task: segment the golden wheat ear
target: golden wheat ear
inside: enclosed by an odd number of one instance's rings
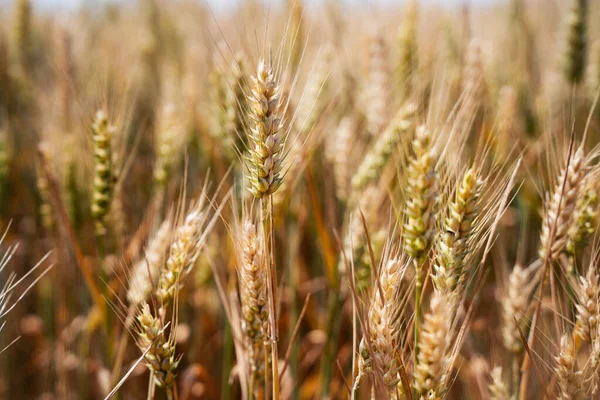
[[[568,241],[568,233],[572,223],[572,218],[586,172],[586,159],[582,148],[579,148],[568,161],[567,165],[561,172],[557,180],[554,188],[552,192],[548,194],[544,206],[545,209],[540,240],[539,255],[541,260],[551,262],[557,258],[560,253],[565,247]]]
[[[406,373],[403,360],[400,355],[403,338],[401,336],[403,327],[406,323],[406,317],[405,309],[409,293],[403,293],[406,289],[402,284],[407,265],[406,260],[397,257],[392,250],[387,253],[381,265],[376,286],[373,290],[368,307],[363,336],[359,349],[359,372],[355,382],[355,391],[359,385],[362,375],[367,373],[374,377],[379,386],[385,391],[386,395],[392,398],[402,398],[405,391],[402,381],[402,374]]]
[[[507,384],[503,379],[502,367],[498,366],[493,368],[490,374],[491,381],[488,387],[489,391],[489,396],[490,400],[510,400],[514,398],[510,396],[510,392]]]
[[[521,332],[526,332],[526,328],[530,321],[530,303],[533,293],[539,282],[539,263],[536,263],[525,269],[517,264],[510,273],[507,290],[499,299],[502,309],[502,328],[501,326],[502,340],[505,348],[516,356],[521,355],[524,349],[521,337]]]
[[[451,342],[450,336],[451,326],[451,320],[448,316],[448,305],[456,304],[456,299],[452,299],[453,295],[442,292],[435,289],[430,301],[430,310],[424,315],[424,319],[421,326],[420,339],[418,344],[419,352],[417,358],[417,363],[414,369],[414,381],[413,386],[419,396],[431,397],[436,398],[443,392],[444,377],[447,366],[446,364],[449,359],[447,355]]]
[[[446,212],[436,240],[436,255],[434,268],[435,274],[431,277],[437,289],[445,293],[452,293],[461,282],[466,271],[464,261],[470,251],[469,246],[476,220],[479,216],[482,209],[480,202],[483,188],[485,181],[478,170],[470,167],[463,175],[454,194],[454,198],[448,203]]]
[[[153,176],[155,184],[164,191],[169,181],[173,175],[173,171],[180,159],[182,154],[185,139],[184,128],[181,122],[181,109],[174,102],[165,102],[160,108],[157,118],[157,126],[155,134],[156,158],[153,171]]]
[[[169,327],[169,323],[165,324],[163,320],[157,315],[157,310],[153,313],[148,303],[144,302],[136,316],[135,337],[137,345],[144,354],[144,361],[146,365],[151,372],[151,383],[164,388],[168,399],[171,400],[175,398],[175,381],[178,365],[181,359],[181,355],[177,356],[175,350],[175,341],[174,336],[175,326]],[[169,330],[168,335],[166,330]]]
[[[137,306],[147,299],[155,288],[166,251],[169,246],[172,234],[172,222],[170,218],[166,218],[162,223],[150,240],[142,258],[134,264],[131,271],[129,285],[126,296],[130,306]]]
[[[238,259],[238,276],[239,294],[241,306],[241,331],[244,335],[244,341],[248,358],[248,373],[250,390],[255,396],[259,393],[265,382],[265,371],[268,366],[265,363],[265,344],[269,336],[268,280],[270,275],[263,231],[250,219],[246,219],[242,222],[241,231],[236,233],[236,252]]]
[[[576,322],[573,331],[573,339],[590,343],[598,336],[598,324],[600,320],[600,308],[599,310],[600,292],[599,279],[597,270],[594,265],[590,265],[585,276],[579,276],[579,281],[576,287],[576,300],[575,302],[576,314],[575,318]]]
[[[381,33],[377,33],[370,38],[368,59],[369,63],[369,72],[366,98],[367,96],[367,129],[370,135],[374,137],[378,137],[388,123],[390,115],[391,94],[390,85],[390,76],[387,44]]]
[[[562,400],[583,398],[583,390],[582,371],[578,370],[576,363],[576,359],[575,346],[572,339],[569,335],[564,335],[560,341],[559,353],[555,358],[556,365],[554,371],[558,388],[557,398]]]
[[[262,198],[267,195],[272,194],[278,189],[281,184],[282,178],[280,174],[282,169],[284,140],[281,136],[280,132],[283,126],[281,116],[281,89],[276,79],[272,66],[261,60],[258,65],[257,74],[253,78],[253,86],[249,98],[251,127],[249,137],[251,144],[249,149],[248,164],[248,172],[247,176],[250,183],[250,191],[257,198]]]

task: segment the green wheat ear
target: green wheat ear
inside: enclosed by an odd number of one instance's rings
[[[399,54],[398,62],[396,71],[397,91],[397,95],[398,99],[405,100],[410,97],[416,79],[415,75],[418,67],[418,49],[417,30],[418,18],[416,1],[412,1],[409,5],[405,19],[401,25],[398,34],[397,43]]]
[[[417,130],[415,138],[412,143],[413,155],[409,161],[407,168],[406,189],[406,197],[404,211],[405,218],[403,235],[405,251],[414,259],[420,263],[427,253],[432,237],[433,208],[435,200],[435,154],[432,148],[430,131],[424,126],[420,126]]]
[[[584,76],[587,53],[587,28],[588,0],[573,0],[572,5],[567,17],[567,22],[566,47],[562,62],[564,75],[567,81],[572,84],[577,84],[581,82]]]
[[[357,192],[362,191],[380,175],[392,156],[397,145],[401,142],[402,138],[414,125],[414,116],[418,107],[413,103],[409,103],[402,107],[389,125],[380,135],[372,148],[366,155],[352,179],[351,184],[353,189]]]
[[[94,159],[94,175],[92,205],[91,209],[93,217],[96,223],[97,235],[103,235],[106,233],[106,218],[109,213],[114,191],[115,177],[113,165],[112,140],[116,129],[110,124],[104,111],[98,111],[93,122],[91,127],[92,131],[93,153]]]

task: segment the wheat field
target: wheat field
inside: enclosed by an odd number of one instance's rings
[[[489,399],[600,399],[600,238],[599,234],[600,144],[600,27],[600,2],[593,0],[500,0],[495,2],[367,1],[244,0],[223,6],[200,0],[158,0],[66,2],[16,0],[0,3],[0,398],[13,399]]]

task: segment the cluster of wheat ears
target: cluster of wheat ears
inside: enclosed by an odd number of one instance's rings
[[[299,0],[259,2],[249,0],[220,9],[192,0],[85,3],[79,9],[39,10],[28,0],[18,0],[0,7],[0,219],[5,229],[0,266],[0,398],[49,399],[312,399],[589,399],[600,393],[600,240],[598,236],[600,173],[600,44],[600,30],[588,22],[600,17],[597,1],[507,0],[496,5],[441,8],[412,0],[399,5],[364,7],[333,0],[309,7]]]

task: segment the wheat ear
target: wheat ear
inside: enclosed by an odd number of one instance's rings
[[[502,377],[502,367],[497,366],[490,371],[491,382],[489,386],[489,390],[490,400],[511,400],[514,398],[510,394],[509,389]]]
[[[441,395],[440,392],[444,374],[445,375],[447,351],[450,341],[450,322],[449,313],[447,308],[449,304],[454,304],[455,300],[450,298],[451,296],[439,291],[435,290],[431,298],[430,305],[430,311],[424,315],[424,319],[420,335],[419,344],[419,352],[414,372],[414,388],[419,396],[427,398],[436,398]]]
[[[593,338],[597,336],[598,323],[600,322],[600,311],[599,307],[600,295],[600,288],[598,280],[598,276],[595,268],[591,266],[588,270],[586,276],[580,276],[575,307],[576,309],[576,323],[573,332],[574,338],[591,343]]]
[[[106,233],[106,220],[109,213],[114,192],[115,175],[113,163],[112,140],[116,130],[109,122],[107,117],[104,111],[98,111],[92,124],[92,133],[94,164],[94,173],[95,171],[92,204],[92,215],[95,220],[97,234],[101,236]]]
[[[173,332],[174,327],[172,327],[169,336],[165,332],[166,327],[161,319],[152,313],[148,304],[144,302],[137,317],[136,340],[139,348],[145,354],[144,358],[147,366],[153,374],[154,382],[159,386],[165,388],[169,400],[174,399],[174,393],[173,388],[177,374],[177,369],[181,356],[175,356],[175,342]]]
[[[436,255],[434,268],[435,274],[431,277],[437,289],[445,293],[452,293],[460,281],[465,271],[464,261],[469,249],[468,242],[474,233],[473,228],[475,220],[480,211],[480,198],[485,181],[480,177],[479,172],[472,168],[465,172],[455,192],[452,201],[448,204],[443,223],[436,240]]]
[[[331,156],[336,185],[336,194],[339,200],[347,200],[349,192],[350,176],[349,170],[350,166],[350,156],[356,128],[356,123],[355,118],[351,115],[347,115],[342,118],[334,134],[335,139],[331,144]]]
[[[368,152],[352,178],[352,188],[356,191],[361,191],[368,185],[374,181],[381,173],[394,152],[397,145],[401,142],[402,138],[412,127],[414,123],[414,115],[416,111],[416,107],[413,103],[409,103],[401,108],[396,116],[393,120],[377,139],[372,149]]]
[[[413,155],[409,161],[407,168],[406,195],[404,210],[405,219],[403,235],[404,239],[404,248],[407,253],[420,264],[427,253],[431,239],[433,218],[433,207],[435,200],[434,186],[435,182],[435,153],[431,146],[431,133],[425,126],[421,126],[417,129],[415,138],[412,143]]]
[[[571,218],[574,212],[582,180],[585,175],[585,162],[583,150],[579,149],[575,153],[569,163],[568,168],[563,170],[559,176],[552,194],[547,196],[545,203],[545,211],[543,221],[540,243],[539,253],[540,259],[544,261],[548,257],[550,261],[554,260],[564,248],[567,242],[569,229],[571,225]],[[553,234],[550,233],[554,230]]]
[[[367,99],[367,115],[368,131],[371,135],[376,136],[384,129],[389,117],[390,93],[389,65],[386,42],[380,33],[371,38],[368,49],[369,53],[369,71],[367,91],[366,95]]]
[[[567,233],[567,241],[565,247],[565,251],[573,258],[578,250],[584,247],[595,231],[597,222],[598,212],[598,198],[596,180],[592,177],[586,177],[583,185],[583,189],[580,193],[575,208],[573,215],[573,221]]]
[[[200,252],[202,245],[201,240],[206,219],[206,213],[203,207],[203,203],[201,200],[192,210],[187,216],[182,225],[177,228],[175,240],[171,245],[168,260],[161,270],[156,291],[156,296],[162,306],[168,306],[172,301],[179,290],[180,281],[184,279]]]
[[[256,226],[249,219],[243,222],[242,232],[238,233],[240,242],[238,246],[239,260],[238,272],[239,278],[240,298],[242,309],[241,329],[245,336],[248,355],[248,361],[250,370],[251,386],[256,393],[265,379],[265,344],[268,340],[269,309],[268,304],[268,285],[269,273],[264,244],[264,236],[258,232]]]
[[[363,338],[360,344],[361,364],[360,369],[364,372],[374,373],[375,376],[380,376],[383,386],[387,389],[390,396],[395,399],[397,390],[402,389],[398,385],[400,381],[399,373],[401,365],[397,355],[402,324],[402,303],[399,299],[400,284],[405,270],[405,264],[396,258],[387,261],[381,270],[378,289],[373,291],[368,313],[368,338]]]
[[[158,126],[155,132],[156,152],[156,159],[153,172],[153,176],[156,183],[164,189],[172,175],[172,171],[178,160],[183,143],[184,133],[177,112],[177,106],[173,103],[167,103],[162,106],[158,121]]]
[[[562,400],[574,400],[579,399],[583,400],[582,381],[582,372],[576,370],[576,361],[575,348],[571,338],[567,335],[565,335],[561,338],[559,355],[555,357],[556,364],[555,369],[556,378],[558,389],[558,394],[557,399]]]
[[[283,126],[281,118],[281,89],[277,83],[274,71],[270,65],[260,60],[256,76],[252,77],[253,84],[251,94],[248,99],[250,112],[251,126],[250,133],[248,179],[250,183],[250,192],[257,198],[262,198],[267,195],[272,194],[278,189],[282,181],[281,175],[283,155],[283,140],[281,131]]]
[[[567,30],[565,47],[566,47],[562,62],[564,74],[567,81],[572,84],[578,84],[583,79],[586,61],[587,31],[588,0],[572,0],[572,5],[567,17]]]
[[[398,42],[399,56],[396,74],[397,94],[399,98],[403,100],[408,98],[412,94],[413,86],[416,82],[416,75],[418,64],[418,52],[417,29],[418,18],[417,9],[417,1],[410,1],[404,21],[400,26],[398,36]]]
[[[524,332],[529,322],[528,312],[531,295],[535,287],[536,282],[532,280],[532,277],[538,269],[534,266],[524,269],[519,265],[515,265],[509,277],[508,288],[506,294],[499,299],[501,303],[502,321],[502,338],[505,348],[516,355],[520,354],[523,350],[523,344],[520,332]]]
[[[133,266],[127,294],[127,298],[130,304],[136,306],[148,298],[155,284],[159,274],[161,265],[171,236],[171,220],[167,219],[161,225],[150,241],[144,255],[144,257]]]

